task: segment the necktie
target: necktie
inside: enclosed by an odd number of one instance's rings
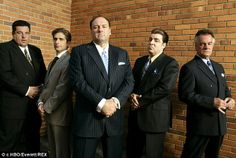
[[[147,59],[149,60],[145,63],[142,74],[142,79],[143,77],[148,69],[148,68],[151,63],[151,59]]]
[[[210,61],[208,59],[207,64],[209,68],[213,73],[214,75],[215,73],[213,67]]]
[[[27,60],[30,64],[32,66],[33,66],[32,63],[32,61],[28,52],[27,49],[24,49],[24,54]]]
[[[58,59],[60,58],[56,57],[52,60],[52,61],[49,68],[48,72],[50,73],[50,72]]]
[[[108,75],[108,66],[109,61],[108,57],[109,59],[108,54],[106,51],[103,51],[102,54],[102,60],[106,70],[106,71]]]

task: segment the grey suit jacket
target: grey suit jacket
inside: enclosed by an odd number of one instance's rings
[[[87,44],[81,45],[72,49],[72,53],[70,61],[70,80],[73,87],[76,93],[76,100],[74,122],[74,134],[78,136],[94,137],[98,137],[102,136],[105,132],[109,135],[120,135],[123,131],[124,111],[123,107],[127,100],[127,99],[133,88],[134,81],[129,61],[127,52],[120,48],[110,45],[109,46],[109,74],[107,74],[101,58],[93,42]],[[121,105],[121,109],[117,110],[111,117],[107,118],[103,115],[97,112],[96,108],[98,104],[102,98],[110,98],[115,96],[119,100]]]
[[[45,80],[45,84],[43,88],[43,90],[39,98],[38,102],[43,102],[44,104],[44,108],[46,112],[46,118],[47,122],[56,125],[66,126],[71,124],[72,114],[72,91],[71,87],[69,83],[68,68],[70,56],[71,55],[67,52],[57,60],[57,61],[51,70],[51,73],[47,72]],[[51,63],[50,62],[49,67],[50,68],[51,67]]]
[[[184,65],[181,69],[179,79],[179,96],[180,100],[181,100],[187,104],[187,134],[195,134],[212,136],[223,135],[226,133],[226,115],[219,112],[217,108],[215,108],[214,103],[214,96],[219,98],[224,99],[231,96],[229,89],[226,82],[225,73],[223,67],[219,64],[211,60],[211,62],[215,72],[215,76],[199,56],[195,56],[195,58]]]

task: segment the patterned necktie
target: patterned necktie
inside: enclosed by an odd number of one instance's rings
[[[52,61],[49,68],[48,72],[50,73],[50,72],[58,59],[60,58],[56,57],[52,60]]]
[[[151,59],[148,59],[148,60],[145,64],[143,68],[142,77],[143,78],[145,74],[148,69],[148,67],[149,67],[151,63]]]
[[[27,49],[24,49],[24,54],[27,60],[30,64],[32,66],[33,66],[32,63],[32,61],[28,52]]]
[[[215,73],[213,67],[210,61],[208,60],[207,59],[207,64],[209,68],[213,73],[214,75]]]
[[[108,75],[108,66],[109,61],[108,57],[109,59],[108,54],[105,50],[102,52],[102,60],[106,70],[106,71]]]

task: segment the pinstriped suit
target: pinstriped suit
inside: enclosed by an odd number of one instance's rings
[[[123,107],[127,99],[133,88],[134,82],[130,65],[127,52],[115,46],[109,45],[109,75],[107,75],[106,71],[101,58],[93,42],[87,44],[81,45],[72,49],[72,52],[70,60],[70,77],[71,83],[76,93],[76,100],[74,122],[74,136],[85,137],[91,137],[96,138],[104,136],[104,134],[108,136],[113,136],[122,135],[123,131],[124,111]],[[122,108],[117,110],[111,117],[107,118],[103,115],[97,112],[96,108],[98,104],[102,98],[110,98],[115,97],[119,100]]]

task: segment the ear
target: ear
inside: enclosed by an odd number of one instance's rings
[[[167,44],[165,43],[162,44],[164,50],[164,48],[165,48]]]

